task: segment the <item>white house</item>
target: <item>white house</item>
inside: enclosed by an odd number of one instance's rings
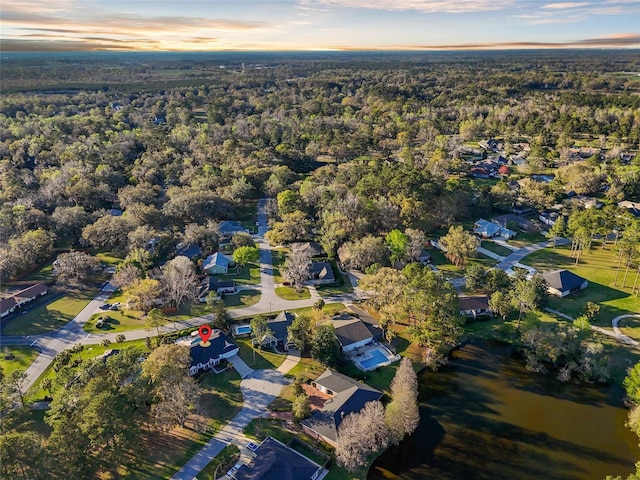
[[[194,375],[201,371],[208,370],[217,365],[224,359],[228,359],[238,354],[239,348],[227,335],[220,330],[214,328],[208,341],[210,345],[206,346],[202,346],[200,337],[196,337],[190,345],[191,363],[190,370],[190,374]]]
[[[343,352],[348,352],[374,342],[374,335],[371,331],[360,319],[347,315],[332,318],[332,322],[335,330],[335,334],[341,346]]]
[[[8,315],[24,305],[31,302],[37,298],[48,293],[48,287],[42,283],[36,284],[20,291],[9,297],[0,300],[0,318]]]

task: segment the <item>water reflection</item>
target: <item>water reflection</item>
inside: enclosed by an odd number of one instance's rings
[[[369,480],[394,479],[410,480],[449,479],[507,480],[550,479],[567,480],[602,479],[608,474],[625,476],[633,470],[634,463],[640,456],[637,437],[624,427],[626,416],[620,389],[560,384],[555,379],[530,373],[525,370],[522,361],[506,346],[487,343],[470,343],[455,352],[449,366],[436,373],[426,371],[420,375],[421,424],[415,434],[396,447],[392,447],[375,462],[368,476]]]

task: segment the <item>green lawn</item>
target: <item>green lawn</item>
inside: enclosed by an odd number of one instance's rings
[[[238,267],[237,273],[229,273],[225,275],[217,275],[213,276],[224,280],[234,280],[237,285],[255,285],[260,283],[260,268],[259,264],[254,263],[250,263],[243,267]]]
[[[57,329],[63,326],[75,317],[100,291],[96,288],[90,288],[83,290],[70,290],[64,291],[62,296],[50,302],[50,298],[61,292],[51,289],[48,294],[37,301],[38,305],[25,313],[19,314],[5,324],[3,330],[3,335],[32,335],[46,333]]]
[[[353,292],[353,288],[350,281],[348,276],[340,272],[335,266],[335,262],[331,261],[333,267],[334,265],[334,271],[337,271],[340,279],[342,280],[342,285],[328,286],[321,286],[317,287],[318,294],[323,297],[339,295]]]
[[[513,252],[509,249],[492,241],[482,241],[481,244],[482,248],[483,248],[504,257],[508,256]]]
[[[640,340],[640,318],[627,318],[620,320],[619,325],[620,329],[623,334],[633,339]]]
[[[314,380],[326,370],[326,366],[308,356],[308,355],[304,353],[298,364],[291,369],[287,374],[288,377],[299,377],[303,379]]]
[[[25,277],[21,280],[36,281],[48,281],[52,279],[53,275],[53,261],[56,259],[52,259],[52,260],[42,265],[42,266]]]
[[[640,312],[640,297],[632,296],[631,293],[635,272],[630,272],[625,288],[622,284],[624,269],[620,273],[617,286],[615,282],[617,259],[616,253],[610,246],[603,250],[596,244],[591,251],[582,256],[579,264],[575,266],[575,260],[569,256],[570,251],[569,246],[562,246],[555,249],[547,248],[534,253],[524,258],[522,262],[535,268],[541,272],[562,268],[566,269],[589,280],[589,285],[586,289],[562,299],[553,296],[549,296],[549,307],[574,317],[578,316],[582,313],[587,302],[592,302],[600,305],[601,311],[596,317],[594,323],[604,326],[610,326],[611,319],[622,314]]]
[[[0,346],[0,366],[3,374],[7,375],[14,371],[25,371],[39,355],[39,351],[28,346]]]
[[[243,403],[243,397],[240,388],[241,378],[234,368],[229,368],[218,374],[211,372],[207,374],[201,379],[200,384],[201,396],[200,405],[205,408],[210,419],[210,425],[217,431],[221,428],[241,410]]]
[[[343,303],[328,303],[323,307],[322,312],[329,316],[333,316],[346,308]],[[315,308],[311,306],[309,307],[305,307],[289,310],[291,312],[298,314],[307,314],[311,313]]]
[[[276,287],[275,290],[276,294],[281,298],[288,300],[302,300],[311,298],[308,288],[304,287],[302,291],[298,292],[293,288],[286,286]]]
[[[124,257],[120,256],[117,254],[110,252],[100,252],[95,254],[95,255],[100,262],[108,265],[114,267],[116,266],[124,260]]]
[[[251,289],[253,290],[242,290],[235,294],[229,295],[225,295],[224,302],[227,307],[231,309],[236,308],[241,308],[250,306],[255,304],[259,302],[260,296],[260,291]]]
[[[234,340],[240,348],[239,355],[242,360],[253,369],[274,369],[280,366],[286,358],[285,354],[274,353],[272,350],[261,350],[258,348],[252,348],[250,338],[239,338]]]
[[[537,243],[548,240],[545,236],[540,233],[536,233],[526,232],[518,230],[516,237],[513,238],[507,241],[507,243],[514,246],[514,247],[521,248],[534,243]]]
[[[280,268],[284,263],[288,249],[282,248],[271,250],[273,270],[274,282],[278,284],[282,283],[284,280],[280,273]]]

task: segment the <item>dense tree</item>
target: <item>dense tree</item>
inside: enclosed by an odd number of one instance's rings
[[[254,240],[250,234],[242,232],[239,232],[234,234],[231,240],[231,244],[232,244],[234,248],[247,247],[255,247],[256,245]]]
[[[159,338],[160,332],[159,328],[167,322],[166,316],[159,308],[154,308],[149,311],[145,317],[145,327],[148,329],[156,328],[156,334]]]
[[[298,210],[282,215],[281,221],[274,222],[270,230],[267,232],[266,237],[272,245],[280,245],[298,241],[305,240],[309,235],[311,227],[311,223],[304,212]]]
[[[257,248],[250,246],[240,246],[234,250],[233,254],[233,258],[234,262],[241,266],[244,266],[248,263],[258,262],[260,256]]]
[[[337,436],[336,459],[338,463],[349,471],[353,471],[360,467],[365,465],[369,455],[383,450],[389,444],[389,432],[385,420],[385,410],[380,402],[368,402],[360,412],[355,412],[348,415],[343,419],[339,427]]]
[[[398,262],[404,260],[407,256],[407,252],[410,242],[409,237],[404,233],[396,229],[388,233],[385,239],[385,241],[391,253],[390,258],[392,262]]]
[[[327,366],[331,367],[336,365],[340,359],[341,355],[341,351],[335,333],[333,325],[329,323],[321,323],[316,325],[311,342],[311,354],[314,359]]]
[[[468,258],[475,257],[479,243],[476,237],[465,231],[462,226],[451,226],[446,236],[440,237],[440,243],[445,249],[447,258],[448,258],[459,268],[465,264]]]
[[[312,336],[311,319],[309,316],[302,314],[297,314],[292,323],[288,328],[288,333],[290,341],[292,341],[297,349],[304,352],[310,344]]]
[[[310,401],[308,395],[303,393],[296,396],[292,404],[292,412],[294,420],[297,423],[309,417],[311,413],[311,408]]]
[[[149,278],[138,280],[123,289],[123,292],[127,298],[127,301],[131,308],[136,310],[149,311],[153,308],[155,299],[159,297],[161,291],[160,288],[160,282],[157,280]]]
[[[95,222],[83,228],[82,233],[82,238],[91,245],[96,248],[101,248],[113,251],[124,252],[128,243],[128,233],[132,231],[135,227],[127,217],[106,215],[96,220]]]
[[[368,267],[375,264],[385,265],[389,265],[389,251],[383,239],[379,237],[368,235],[357,241],[349,242],[342,245],[338,251],[339,256],[342,263],[358,270],[363,271]]]
[[[392,401],[387,405],[385,417],[386,424],[390,433],[390,439],[395,445],[406,435],[412,434],[415,430],[420,422],[420,418],[417,399],[418,395],[418,382],[412,362],[405,357],[401,361],[399,366],[391,383]]]
[[[282,269],[282,274],[297,290],[301,290],[305,282],[311,278],[310,268],[311,264],[311,258],[308,252],[301,250],[294,250],[287,256]]]

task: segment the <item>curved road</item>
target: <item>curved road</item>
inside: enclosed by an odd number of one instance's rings
[[[100,307],[117,288],[108,282],[97,296],[72,320],[62,328],[46,334],[26,336],[1,336],[0,341],[3,345],[30,345],[39,349],[41,353],[25,372],[27,376],[24,386],[26,391],[34,384],[58,353],[78,343],[85,345],[99,344],[104,338],[115,342],[117,334],[123,333],[127,340],[143,339],[151,335],[148,329],[141,329],[114,333],[88,334],[82,328],[92,315],[101,311]],[[258,200],[258,234],[256,239],[260,252],[260,285],[257,286],[261,292],[260,300],[252,306],[229,310],[230,317],[235,318],[311,306],[320,298],[314,290],[310,299],[293,301],[280,298],[275,292],[271,248],[264,236],[268,229],[265,209],[266,199]],[[159,330],[161,334],[172,333],[180,330],[205,324],[211,321],[211,317],[203,316],[164,325]],[[350,303],[359,298],[359,292],[324,298],[326,302],[343,302]]]

